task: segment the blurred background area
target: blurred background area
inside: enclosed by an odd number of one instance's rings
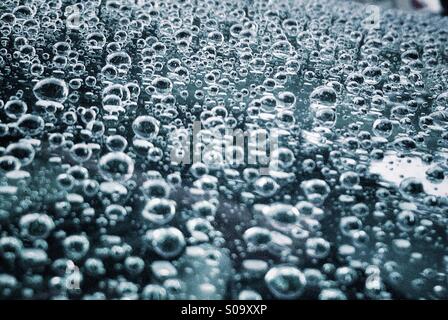
[[[384,8],[395,8],[403,10],[407,10],[411,11],[416,10],[429,11],[435,13],[446,15],[448,14],[448,0],[357,0],[355,1],[367,4],[372,4],[380,6]]]

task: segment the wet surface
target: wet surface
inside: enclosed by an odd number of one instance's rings
[[[204,1],[200,0],[120,1],[4,0],[0,7],[0,299],[14,299],[447,299],[448,153],[448,19],[436,15],[367,7],[358,3],[335,1]],[[252,137],[264,137],[269,150],[259,149]],[[244,137],[242,145],[232,143],[239,137]]]

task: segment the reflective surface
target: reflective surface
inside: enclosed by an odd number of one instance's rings
[[[402,298],[447,299],[447,248],[448,46],[448,19],[426,13],[411,13],[341,1],[215,1],[193,0],[148,1],[119,1],[3,0],[0,7],[0,299],[393,299]]]

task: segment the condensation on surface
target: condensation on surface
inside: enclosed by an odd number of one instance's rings
[[[0,4],[0,299],[392,299],[448,299],[448,225],[448,18],[426,12],[410,12],[346,1],[300,0],[220,0],[84,0],[2,0]]]

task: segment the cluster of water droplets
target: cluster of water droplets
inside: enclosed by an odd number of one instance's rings
[[[126,0],[2,0],[0,12],[0,298],[89,299],[294,299],[298,298],[321,299],[448,298],[447,276],[448,186],[448,20],[434,15],[382,10],[377,26],[369,26],[370,13],[363,5],[341,1],[301,0],[294,1]],[[228,128],[254,132],[278,132],[278,145],[268,166],[242,162],[224,162],[213,147],[213,132]],[[173,162],[172,155],[185,156],[184,138],[193,136],[194,122],[201,122],[200,141],[192,147],[195,151],[207,149],[201,161],[187,164]],[[242,155],[246,150],[236,146],[231,152]]]

